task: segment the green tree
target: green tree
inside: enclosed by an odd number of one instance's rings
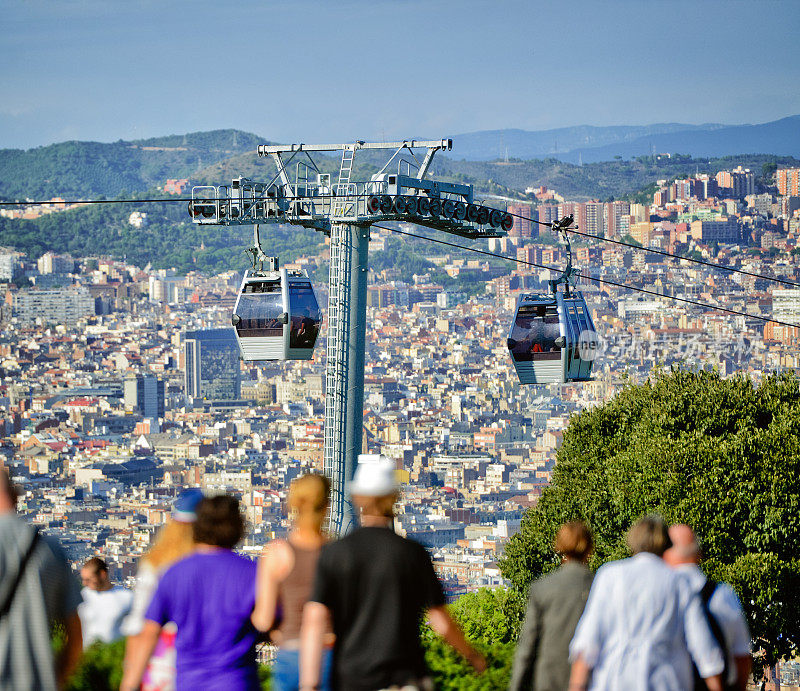
[[[66,686],[67,691],[112,691],[119,688],[122,677],[122,663],[124,656],[124,640],[120,640],[111,644],[95,643],[85,650],[82,658],[75,672]]]
[[[113,643],[106,643],[96,642],[85,650],[78,666],[66,685],[65,691],[117,691],[122,680],[125,640],[121,639]],[[260,686],[263,691],[268,691],[271,687],[270,679],[272,670],[266,665],[259,665],[258,672]],[[63,646],[64,640],[63,628],[57,628],[53,637],[53,646],[56,653]]]
[[[514,589],[484,589],[462,596],[448,610],[461,627],[470,643],[486,657],[488,665],[487,670],[479,677],[462,657],[450,647],[426,625],[422,625],[422,642],[425,649],[426,661],[433,675],[436,688],[445,691],[503,689],[508,686],[515,648],[524,612],[525,598]]]
[[[800,472],[800,383],[794,374],[771,375],[759,387],[743,375],[724,380],[718,373],[675,370],[660,373],[644,385],[628,386],[607,404],[574,416],[565,434],[550,487],[545,490],[537,506],[526,514],[520,532],[509,541],[501,565],[502,574],[523,594],[530,581],[558,565],[551,545],[559,525],[575,518],[585,520],[596,533],[596,550],[591,566],[626,556],[623,536],[635,519],[648,512],[660,512],[668,522],[684,522],[694,527],[704,547],[706,572],[733,585],[742,601],[756,646],[764,651],[763,661],[768,664],[796,653],[800,636],[800,497],[795,480]]]

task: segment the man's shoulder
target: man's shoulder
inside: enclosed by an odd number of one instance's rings
[[[133,591],[129,589],[119,585],[114,585],[111,591],[115,599],[121,602],[131,602],[133,599]]]
[[[428,555],[425,547],[413,540],[400,536],[390,529],[371,527],[360,527],[342,538],[331,542],[322,547],[322,553],[327,558],[345,555],[354,552],[360,552],[375,545],[380,545],[380,549],[399,552],[409,555]]]
[[[730,585],[724,582],[718,582],[709,600],[709,609],[716,614],[722,614],[726,611],[739,613],[743,611],[738,595]]]

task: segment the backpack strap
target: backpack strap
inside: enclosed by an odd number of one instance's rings
[[[729,668],[727,646],[721,626],[710,610],[709,603],[719,583],[711,579],[707,579],[699,594],[701,601],[703,610],[713,636],[721,650],[723,655],[724,667],[722,673],[723,685],[727,687]]]
[[[34,528],[33,536],[27,549],[21,558],[16,575],[11,585],[10,589],[0,610],[0,619],[2,619],[9,613],[16,592],[24,574],[27,565],[33,553],[38,545],[40,537],[38,528]]]

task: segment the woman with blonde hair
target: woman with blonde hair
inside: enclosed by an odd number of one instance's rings
[[[311,593],[318,558],[322,547],[327,541],[322,528],[329,502],[330,482],[325,476],[309,473],[294,480],[289,489],[288,503],[292,525],[287,539],[274,540],[264,548],[258,566],[256,603],[252,616],[253,625],[262,632],[270,631],[272,641],[279,647],[272,672],[272,688],[278,691],[296,691],[299,687],[299,664],[300,630],[303,608]],[[323,680],[320,689],[330,689],[330,674],[332,655],[333,634],[329,628],[326,640]]]
[[[123,631],[127,636],[125,656],[125,666],[134,658],[141,645],[140,635],[144,624],[144,615],[156,589],[161,575],[173,564],[194,551],[195,545],[192,533],[196,507],[204,495],[200,489],[189,489],[181,493],[174,503],[170,518],[159,532],[153,545],[141,558],[134,588],[134,599],[131,611],[123,624]],[[142,691],[171,691],[175,689],[175,640],[176,628],[174,624],[164,627],[155,650],[149,662],[141,684]]]

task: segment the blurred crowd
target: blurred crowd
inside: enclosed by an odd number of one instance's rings
[[[341,690],[345,691],[426,690],[435,688],[420,642],[420,622],[424,620],[481,675],[488,663],[468,642],[445,606],[445,596],[426,549],[394,533],[394,508],[399,492],[393,462],[377,455],[360,461],[351,485],[351,499],[361,525],[340,540],[330,540],[324,530],[331,486],[323,475],[309,474],[293,480],[287,497],[292,527],[286,537],[267,544],[257,563],[233,551],[246,530],[238,500],[228,495],[206,496],[198,489],[186,490],[175,501],[171,516],[140,563],[133,592],[112,583],[104,560],[92,558],[81,568],[81,591],[56,540],[42,535],[15,514],[16,493],[5,470],[0,471],[0,688],[8,691],[62,688],[88,644],[126,639],[122,690],[171,691],[175,689],[260,689],[255,646],[266,641],[278,647],[271,671],[271,687],[277,691]],[[604,564],[593,577],[588,565],[594,544],[590,529],[580,521],[563,524],[554,543],[562,566],[532,584],[512,672],[510,690],[649,689],[667,691],[745,689],[750,670],[750,637],[740,603],[729,585],[708,580],[699,566],[703,550],[687,525],[667,526],[659,516],[646,516],[631,527],[627,540],[632,557]],[[59,627],[63,644],[55,656],[51,640],[54,626]]]

